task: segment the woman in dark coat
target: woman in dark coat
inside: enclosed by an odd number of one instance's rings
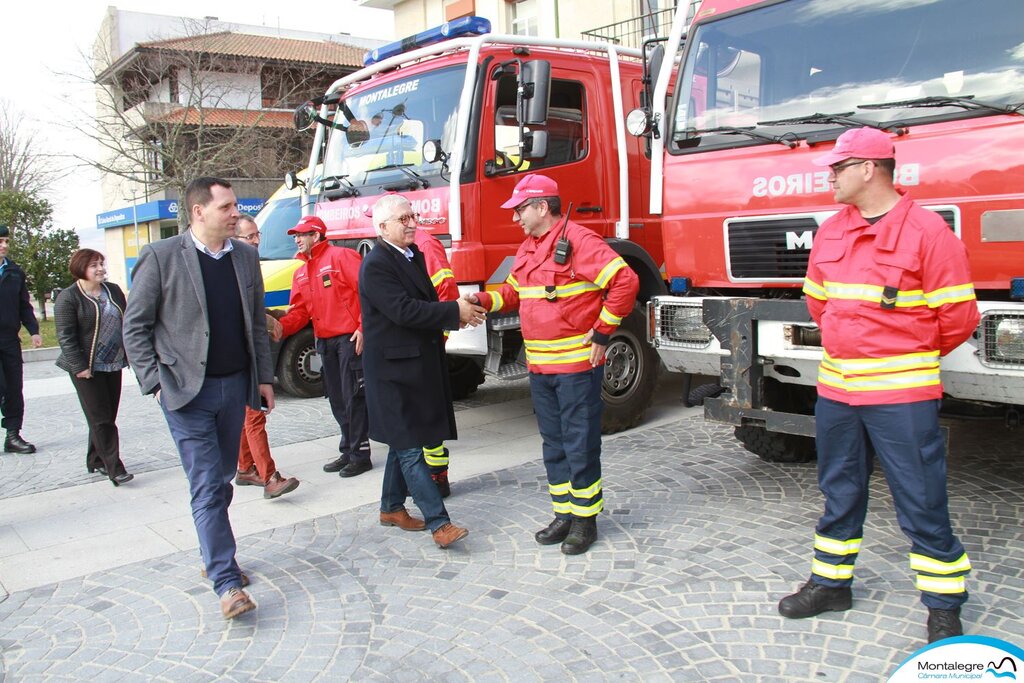
[[[124,294],[117,285],[105,282],[106,274],[104,255],[92,249],[79,249],[70,257],[69,270],[77,280],[58,295],[54,307],[56,331],[61,353],[56,362],[57,366],[67,371],[75,388],[89,427],[89,440],[86,465],[89,473],[97,471],[109,477],[112,484],[118,486],[131,480],[134,476],[126,472],[119,453],[119,438],[116,420],[120,400],[122,371],[127,364],[122,337],[122,323],[126,302]]]

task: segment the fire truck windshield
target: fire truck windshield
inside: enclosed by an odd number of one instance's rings
[[[411,76],[401,80],[393,80],[372,89],[363,89],[346,96],[344,102],[356,123],[345,120],[344,107],[339,105],[334,117],[339,126],[331,129],[324,158],[324,178],[345,177],[347,184],[354,188],[373,188],[360,194],[376,193],[380,188],[409,183],[410,177],[422,181],[440,175],[443,166],[440,161],[428,163],[422,155],[423,143],[428,140],[441,140],[441,149],[450,153],[455,134],[456,113],[465,72],[464,65]],[[314,193],[327,188],[313,187]]]
[[[707,131],[752,127],[768,136],[790,134],[803,137],[821,129],[840,126],[902,124],[990,115],[999,111],[1011,111],[1024,100],[1024,2],[1017,0],[790,0],[702,23],[691,32],[685,66],[681,71],[672,126],[674,150],[767,143],[752,136],[731,135]]]

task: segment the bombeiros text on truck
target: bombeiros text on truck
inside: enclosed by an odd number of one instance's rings
[[[973,417],[999,419],[1011,427],[1019,424],[1024,398],[1024,42],[1024,3],[1013,0],[903,2],[799,0],[704,0],[688,29],[683,15],[676,18],[651,106],[630,113],[630,130],[652,144],[650,212],[661,216],[671,294],[650,299],[651,339],[669,370],[719,377],[719,385],[695,390],[708,418],[730,424],[747,449],[770,461],[802,461],[814,456],[813,410],[822,342],[800,295],[808,257],[818,226],[837,211],[826,171],[812,166],[811,159],[829,150],[843,131],[867,125],[890,133],[896,149],[896,181],[921,205],[938,213],[966,246],[982,319],[973,337],[940,361],[945,410]],[[685,29],[687,36],[680,59],[675,53]]]
[[[297,127],[316,127],[306,180],[301,186],[305,207],[326,221],[330,241],[366,253],[376,239],[369,213],[378,196],[400,191],[411,203],[421,226],[445,244],[458,285],[464,293],[502,284],[524,235],[509,211],[500,208],[524,173],[540,171],[557,181],[566,204],[573,201],[572,219],[604,236],[641,279],[640,302],[609,342],[604,379],[605,431],[613,431],[636,425],[651,401],[660,360],[646,338],[645,304],[650,297],[668,292],[659,269],[663,259],[659,221],[650,219],[643,207],[650,161],[646,142],[626,135],[625,112],[649,101],[651,85],[644,83],[644,66],[640,51],[607,44],[491,34],[487,20],[468,16],[368,53],[365,68],[334,83],[323,97],[296,110]],[[447,345],[455,395],[469,394],[487,375],[506,380],[526,376],[526,366],[518,315],[490,315],[487,326],[452,333]]]

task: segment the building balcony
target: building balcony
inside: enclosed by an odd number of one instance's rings
[[[644,41],[650,38],[667,38],[671,30],[675,9],[666,9],[635,17],[615,23],[581,32],[581,36],[584,40],[603,41],[626,47],[640,49]],[[680,4],[688,4],[688,24],[692,19],[700,0],[680,0]]]

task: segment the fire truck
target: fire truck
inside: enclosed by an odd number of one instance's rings
[[[826,171],[810,164],[851,127],[870,126],[889,132],[896,148],[896,181],[921,205],[938,213],[967,247],[982,320],[972,338],[941,361],[945,410],[1017,426],[1024,402],[1024,44],[1024,3],[1014,0],[901,2],[797,0],[704,0],[688,28],[680,11],[668,41],[651,106],[629,113],[629,131],[652,143],[651,215],[661,215],[669,293],[649,299],[650,336],[662,360],[671,371],[720,378],[708,391],[695,391],[709,419],[731,425],[745,448],[769,461],[804,461],[814,456],[813,413],[821,338],[801,299],[801,286],[815,232],[837,210]]]
[[[652,399],[660,359],[647,341],[646,300],[667,290],[660,269],[662,254],[660,222],[646,215],[642,206],[650,175],[647,142],[627,136],[624,113],[649,101],[651,86],[644,83],[644,64],[639,51],[608,44],[492,34],[486,18],[466,17],[368,52],[364,68],[333,83],[324,96],[296,110],[297,128],[316,127],[306,180],[301,186],[303,204],[325,221],[331,242],[367,253],[376,238],[369,212],[377,198],[388,192],[402,192],[419,216],[419,226],[441,240],[448,251],[452,269],[463,293],[501,285],[525,236],[501,206],[525,172],[542,172],[558,182],[564,203],[572,202],[571,218],[601,234],[640,276],[642,300],[609,342],[604,379],[605,431],[617,431],[637,424]],[[447,345],[454,393],[465,395],[489,375],[503,380],[525,377],[526,367],[518,315],[491,315],[486,326],[452,333]],[[290,174],[288,184],[300,186]]]

